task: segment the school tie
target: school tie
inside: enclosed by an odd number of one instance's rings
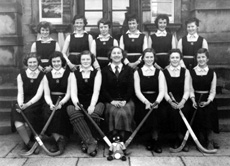
[[[115,66],[115,74],[118,79],[119,73],[119,69],[118,71],[119,66]]]

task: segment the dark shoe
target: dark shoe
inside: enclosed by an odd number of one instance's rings
[[[61,137],[60,137],[57,142],[58,148],[60,152],[60,155],[64,153],[65,148],[66,144],[66,142],[65,138]]]
[[[218,143],[214,141],[213,142],[213,146],[215,149],[219,149],[220,147]]]
[[[107,158],[108,161],[112,161],[113,159],[113,158],[110,154]]]
[[[213,142],[212,141],[208,141],[207,146],[208,151],[209,150],[213,150],[214,149],[213,144]]]
[[[180,145],[180,141],[179,140],[175,140],[175,141],[172,148],[175,149],[177,149]]]
[[[121,159],[122,161],[126,161],[127,160],[126,156],[122,156]]]
[[[90,156],[95,157],[97,154],[97,150],[92,151],[94,152],[89,153]]]
[[[32,148],[35,142],[33,141],[29,141],[27,145],[25,145],[25,147],[27,150],[28,151]],[[37,147],[34,151],[35,156],[36,155],[39,154],[39,150],[40,152],[39,147]]]
[[[52,143],[50,146],[49,151],[52,153],[57,152],[59,150],[56,143]]]
[[[189,146],[186,144],[182,150],[182,151],[187,152],[189,152]]]

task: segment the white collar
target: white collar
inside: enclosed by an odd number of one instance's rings
[[[60,68],[59,70],[55,70],[54,68],[51,70],[52,74],[58,75],[59,74],[63,74],[65,70],[64,68]]]
[[[157,30],[156,34],[155,32],[156,36],[166,36],[167,35],[167,31],[165,30],[163,31]]]
[[[105,35],[107,36],[102,36],[100,33],[97,38],[98,39],[106,39],[111,38],[113,37],[109,34]]]
[[[136,30],[134,34],[132,31],[131,33],[129,29],[126,33],[127,34],[140,35],[142,33],[138,30]]]
[[[85,33],[89,34],[88,33],[88,32],[84,30],[84,32],[83,30],[81,34],[80,32],[81,35]],[[73,34],[80,34],[76,31],[73,31]]]
[[[39,41],[41,41],[41,43],[50,43],[50,42],[55,40],[50,37],[49,38],[49,39],[45,41],[40,37],[38,40]]]
[[[171,71],[177,71],[178,69],[178,72],[181,68],[181,66],[179,65],[176,67],[172,67],[174,66],[170,65],[169,68]]]
[[[38,74],[39,72],[39,70],[37,69],[33,71],[28,68],[27,67],[26,72],[30,74],[31,73],[33,73]]]
[[[85,71],[83,72],[89,71],[93,71],[94,70],[92,66],[86,69],[81,66],[79,68],[80,73],[81,72]]]
[[[196,33],[192,35],[190,34],[189,34],[186,36],[190,39],[194,38],[198,38],[200,36]]]
[[[209,68],[208,66],[207,66],[203,68],[202,68],[198,65],[195,67],[193,68],[199,72],[204,72],[202,71],[208,72]]]
[[[118,69],[120,72],[123,66],[123,64],[121,63],[118,65],[114,65],[116,64],[111,63],[111,67],[113,71],[115,71],[115,67],[118,66],[119,67]]]
[[[152,66],[150,67],[149,67],[145,65],[142,67],[143,71],[150,71],[148,70],[153,71],[156,69]]]

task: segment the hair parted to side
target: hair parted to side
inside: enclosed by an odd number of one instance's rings
[[[139,23],[138,17],[137,17],[135,13],[130,13],[132,14],[128,14],[127,17],[127,22],[131,21],[136,20],[137,23]]]
[[[116,48],[120,49],[122,53],[123,57],[121,61],[122,61],[123,64],[124,62],[124,61],[127,56],[126,50],[125,52],[122,48],[121,48],[118,46],[114,46],[112,47],[111,47],[108,53],[108,58],[110,62],[112,62],[111,55],[112,51]]]
[[[84,17],[86,16],[80,15],[75,15],[72,21],[72,24],[75,24],[75,21],[78,19],[82,19],[84,23],[84,25],[85,27],[88,23],[86,18]]]
[[[105,25],[108,25],[110,29],[111,25],[111,21],[107,19],[103,18],[99,20],[97,24],[97,25],[99,29],[100,23],[101,23]]]
[[[80,59],[80,63],[81,61],[81,57],[84,55],[90,55],[91,59],[91,65],[95,62],[95,58],[94,54],[89,51],[90,50],[84,50],[86,51],[82,51],[79,57]]]
[[[41,62],[40,57],[37,53],[33,52],[29,53],[28,54],[24,56],[23,61],[23,65],[28,66],[28,59],[32,58],[36,58],[38,62],[38,66]]]
[[[141,58],[143,62],[144,56],[145,58],[146,53],[153,53],[154,59],[153,65],[156,61],[157,59],[155,52],[156,51],[152,48],[146,48],[143,52],[143,53],[141,57]]]
[[[196,26],[200,26],[199,25],[200,20],[194,17],[190,18],[185,22],[185,24],[186,26],[191,23],[194,22],[195,22]]]
[[[41,29],[42,28],[46,28],[44,29],[48,28],[50,32],[50,35],[52,33],[53,29],[53,27],[51,23],[46,21],[41,21],[37,26],[37,33],[40,33]]]
[[[203,52],[206,56],[208,60],[210,55],[209,52],[206,48],[200,48],[197,52],[196,56],[195,57],[196,59],[198,54],[203,54]]]
[[[168,27],[169,22],[169,18],[167,14],[159,14],[156,18],[154,22],[155,22],[155,25],[158,29],[158,22],[160,19],[165,20],[166,20],[167,24]]]
[[[62,52],[58,51],[54,51],[50,56],[49,61],[49,65],[50,63],[51,67],[53,67],[52,63],[52,59],[55,58],[60,57],[60,58],[62,62],[62,66],[63,68],[66,64],[66,61],[64,57],[63,56]]]

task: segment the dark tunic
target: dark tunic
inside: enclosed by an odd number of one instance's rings
[[[153,76],[144,76],[142,71],[140,67],[138,70],[138,72],[140,79],[140,86],[142,94],[144,95],[149,102],[154,103],[158,95],[159,91],[159,82],[158,84],[159,71],[157,68]],[[151,134],[152,131],[157,129],[157,120],[158,122],[157,114],[157,110],[154,110],[145,122],[141,128],[140,134],[141,133],[147,133],[147,132]],[[136,108],[135,109],[135,122],[136,122],[138,126],[139,124],[143,119],[148,112],[150,110],[146,110],[145,108],[145,104],[144,104],[139,100],[138,99],[135,103]],[[156,92],[152,94],[144,93],[148,91],[154,92]]]
[[[69,50],[70,56],[69,54],[69,59],[71,62],[72,63],[78,65],[80,64],[80,60],[78,55],[74,55],[70,53],[81,53],[82,51],[89,50],[89,46],[88,35],[87,33],[84,33],[83,37],[77,37],[76,39],[75,34],[71,34],[70,37]]]
[[[144,34],[140,34],[138,38],[129,38],[128,34],[124,34],[123,36],[124,46],[124,50],[128,52],[126,53],[142,53],[143,51],[143,47],[144,39],[145,35]],[[130,62],[134,62],[138,60],[140,56],[141,55],[135,56],[136,55],[132,56],[134,55],[130,56],[130,55],[127,57]]]
[[[34,103],[23,111],[31,124],[34,128],[36,132],[40,132],[43,126],[42,115],[42,110],[43,98],[42,98],[35,103]],[[28,78],[25,71],[20,72],[23,84],[24,99],[24,103],[26,103],[33,98],[36,94],[42,79],[43,79],[44,74],[41,72],[39,74],[37,78],[35,79]],[[19,113],[15,110],[13,110],[13,113],[14,121],[25,122],[25,121],[21,115],[20,113]]]
[[[203,37],[199,36],[197,41],[195,42],[188,42],[187,40],[187,36],[184,36],[182,39],[182,48],[183,60],[185,64],[186,68],[188,68],[190,70],[195,66],[197,62],[196,63],[195,56],[196,54],[199,49],[202,48],[203,41]],[[185,56],[193,56],[193,58],[188,58]]]
[[[161,36],[157,37],[156,34],[154,34],[150,36],[152,41],[152,48],[155,50],[157,59],[156,58],[156,63],[162,68],[164,69],[167,65],[168,67],[169,62],[169,58],[168,54],[162,55],[157,55],[157,53],[168,53],[172,48],[172,34],[168,33],[167,34],[166,36]]]
[[[38,41],[36,41],[36,52],[41,58],[42,59],[47,59],[49,60],[51,54],[55,51],[56,47],[56,41],[52,41],[49,43],[42,43],[42,41],[40,40]],[[49,63],[41,63],[41,66],[44,67],[49,66]]]
[[[197,132],[198,131],[205,131],[212,130],[215,132],[219,132],[218,119],[218,113],[216,104],[215,99],[213,102],[209,102],[211,103],[207,106],[202,108],[198,108],[194,122],[194,126]],[[195,92],[196,91],[210,91],[211,87],[211,83],[213,79],[214,71],[210,69],[209,70],[207,74],[207,75],[200,76],[196,75],[195,69],[191,71],[192,83]],[[203,93],[201,100],[199,101],[207,101],[209,94],[210,93],[206,93],[204,95]],[[197,103],[199,99],[201,94],[199,93],[195,93],[195,99]]]
[[[69,118],[67,113],[66,108],[69,104],[68,102],[64,104],[61,109],[56,110],[56,111],[52,120],[47,130],[47,134],[57,133],[68,137],[70,132],[71,132],[71,125],[69,121]],[[50,93],[54,92],[60,92],[65,94],[67,90],[68,80],[69,74],[70,74],[68,70],[65,70],[63,77],[59,78],[53,78],[51,72],[47,73],[46,75],[48,82],[50,90]],[[46,121],[47,121],[49,117],[52,112],[50,109],[50,105],[46,104],[44,112],[44,116]],[[50,94],[53,104],[55,104],[59,96],[61,96],[62,98],[66,95],[54,95]]]
[[[168,69],[165,69],[164,72],[168,89],[168,92],[171,92],[173,95],[176,101],[179,102],[181,101],[184,93],[184,88],[185,74],[186,70],[183,68],[181,68],[179,77],[171,77],[170,73],[169,73]],[[169,119],[170,127],[172,131],[177,133],[186,131],[185,130],[185,126],[183,121],[179,113],[179,110],[174,110],[171,106],[171,105],[167,103],[167,112],[169,115]],[[188,119],[188,115],[190,107],[188,102],[185,102],[184,107],[181,109],[186,118]]]
[[[106,66],[107,66],[109,62],[108,57],[108,53],[110,49],[113,45],[114,41],[114,38],[110,37],[108,41],[100,41],[100,39],[99,38],[95,39],[96,45],[96,51],[97,59],[99,63],[101,69],[102,69]]]
[[[134,84],[133,79],[133,73],[132,69],[128,66],[127,65],[123,65],[122,69],[118,77],[119,78],[117,78],[110,65],[105,67],[102,71],[102,94],[103,98],[106,103],[106,107],[105,114],[106,122],[108,126],[109,131],[118,130],[123,130],[132,132],[133,130],[133,118],[135,110],[134,109],[134,104],[131,99],[132,94],[134,89],[133,88]],[[124,100],[126,101],[126,105],[124,107],[118,108],[109,103],[114,100],[120,100],[120,101]]]

